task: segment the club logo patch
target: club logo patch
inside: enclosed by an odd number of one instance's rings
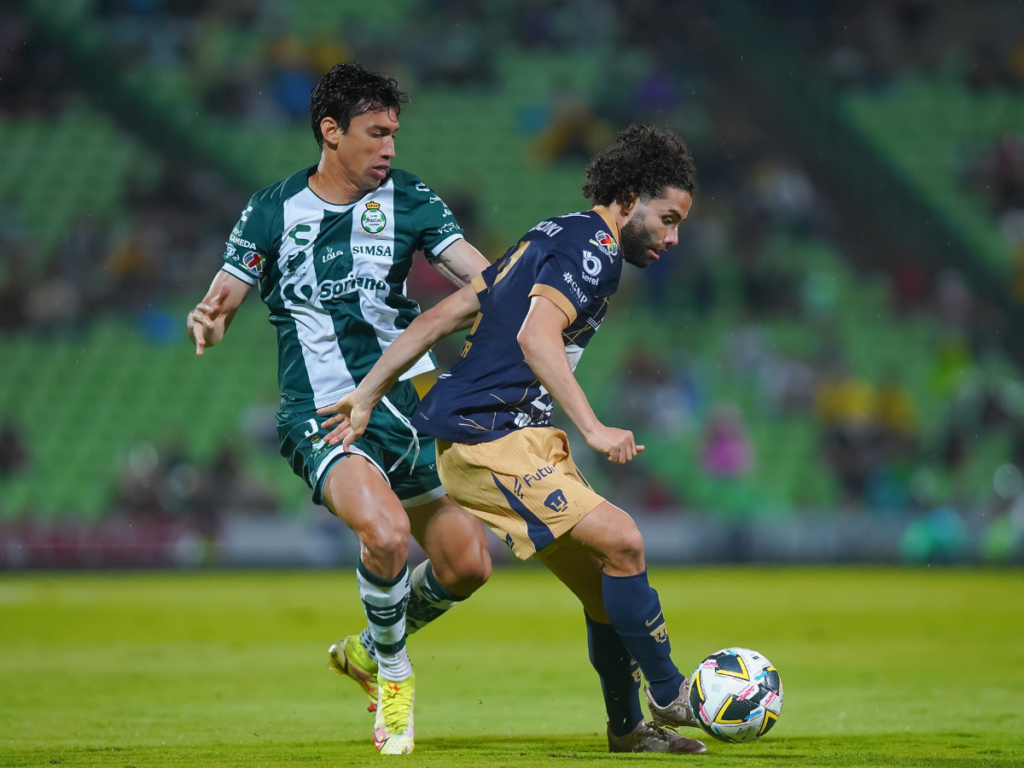
[[[254,251],[247,251],[242,257],[242,263],[249,272],[256,276],[262,276],[265,262],[265,257]]]
[[[386,217],[380,209],[381,207],[378,202],[373,201],[366,203],[366,209],[363,213],[360,222],[362,229],[370,234],[377,234],[385,229],[387,222]]]
[[[563,491],[559,489],[552,492],[544,502],[545,506],[554,511],[560,513],[565,512],[568,508],[568,503],[564,495]]]
[[[618,245],[609,233],[603,230],[599,230],[590,242],[600,249],[610,259],[618,254]]]

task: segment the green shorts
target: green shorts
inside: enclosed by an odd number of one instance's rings
[[[417,436],[408,421],[419,404],[419,397],[411,381],[399,382],[373,410],[366,432],[343,453],[341,444],[330,446],[323,438],[331,431],[319,425],[329,417],[318,415],[315,410],[282,411],[277,414],[281,453],[289,462],[295,474],[301,477],[313,491],[312,501],[323,506],[322,485],[333,465],[351,455],[359,455],[369,460],[382,474],[405,508],[414,507],[441,497],[446,493],[437,474],[434,439],[428,436]]]

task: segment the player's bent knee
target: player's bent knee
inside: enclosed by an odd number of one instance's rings
[[[492,565],[489,553],[485,546],[478,551],[473,552],[460,564],[459,573],[459,582],[467,594],[477,590],[487,582],[492,572]]]
[[[618,575],[633,575],[641,572],[645,569],[644,544],[641,533],[634,527],[630,526],[620,534],[615,542],[604,555],[601,559]]]
[[[399,560],[404,562],[408,554],[410,532],[407,520],[379,520],[362,527],[356,532],[362,546],[374,557],[389,560]]]
[[[452,561],[438,562],[432,562],[435,576],[442,585],[452,593],[461,597],[467,597],[485,584],[491,575],[492,565],[489,553],[485,546],[480,548],[473,548],[464,552],[461,556]]]

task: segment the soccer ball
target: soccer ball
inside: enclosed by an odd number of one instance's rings
[[[713,737],[726,742],[739,743],[756,740],[769,731],[780,717],[783,703],[783,690],[779,674],[766,657],[752,650],[741,648],[727,648],[710,655],[697,667],[692,676],[689,697],[691,710],[703,729]]]

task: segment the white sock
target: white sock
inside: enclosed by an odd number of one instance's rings
[[[358,588],[375,648],[380,677],[396,682],[407,679],[413,672],[406,648],[406,612],[411,590],[410,572],[406,565],[394,579],[383,579],[369,571],[360,559],[357,569]]]

